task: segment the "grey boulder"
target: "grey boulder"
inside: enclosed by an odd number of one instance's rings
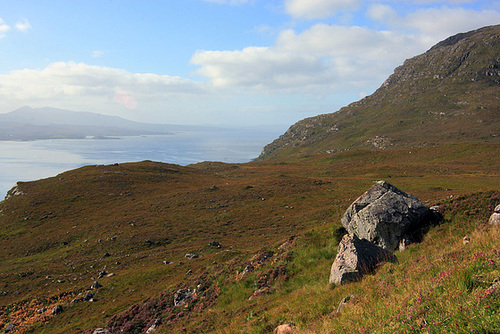
[[[418,241],[421,236],[424,227],[437,220],[436,215],[424,204],[413,195],[405,193],[387,182],[383,181],[378,181],[369,189],[352,203],[346,211],[342,219],[342,224],[349,233],[353,233],[361,239],[365,239],[385,249],[392,251],[398,249],[401,241],[406,243],[410,240]]]
[[[378,265],[384,262],[390,262],[394,263],[399,262],[393,253],[378,246],[365,239],[360,239],[354,234],[346,234],[342,239],[339,245],[338,253],[332,265],[330,274],[329,283],[340,285],[358,281],[364,276],[374,272]]]
[[[500,205],[497,205],[494,210],[494,213],[490,216],[489,220],[489,224],[493,226],[499,226],[500,224]]]

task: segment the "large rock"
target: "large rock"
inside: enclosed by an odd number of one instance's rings
[[[365,239],[360,239],[354,234],[347,234],[342,239],[339,245],[338,253],[331,268],[331,272],[329,282],[338,285],[340,285],[360,280],[364,275],[372,273],[380,263],[387,262],[392,262],[394,263],[398,261],[396,257],[393,253],[378,246]]]
[[[493,226],[499,226],[500,224],[500,204],[495,207],[494,212],[490,217],[489,220],[489,224]]]
[[[368,190],[351,204],[345,213],[342,219],[342,224],[347,231],[389,250],[396,250],[399,246],[401,241],[411,239],[418,240],[421,236],[422,228],[426,226],[431,222],[436,220],[436,217],[431,210],[414,196],[406,193],[398,189],[392,185],[384,181],[378,181]]]

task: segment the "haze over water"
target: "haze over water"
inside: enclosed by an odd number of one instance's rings
[[[68,139],[25,141],[0,141],[0,200],[2,200],[9,189],[13,187],[17,181],[30,181],[53,176],[68,170],[87,165],[132,162],[149,160],[182,165],[186,165],[203,161],[218,161],[232,163],[242,163],[251,161],[259,155],[263,147],[281,134],[283,129],[278,129],[274,131],[227,130],[193,131],[177,132],[172,135],[146,136],[130,136],[111,139]]]

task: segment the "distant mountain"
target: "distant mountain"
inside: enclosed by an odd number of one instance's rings
[[[78,112],[67,110],[47,107],[43,108],[31,108],[26,106],[5,114],[0,114],[0,140],[25,140],[48,139],[57,139],[66,138],[79,139],[89,137],[98,137],[121,136],[140,135],[169,134],[176,130],[187,130],[195,128],[177,125],[155,124],[136,122],[128,120],[115,116],[110,116],[89,112]]]
[[[274,157],[296,156],[341,151],[358,148],[384,149],[389,148],[424,146],[446,143],[471,142],[500,142],[500,24],[453,36],[439,43],[423,54],[407,60],[391,75],[375,93],[334,113],[321,115],[301,120],[289,128],[287,132],[265,147],[259,159]]]

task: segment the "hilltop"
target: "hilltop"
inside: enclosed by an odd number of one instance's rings
[[[449,64],[462,57],[457,50],[476,50],[477,44],[496,45],[483,59],[498,55],[499,27],[489,27],[450,38],[428,51],[428,59],[412,58],[399,68],[375,94],[335,113],[301,121],[268,148],[261,160],[243,164],[207,162],[184,166],[148,161],[108,165],[86,166],[38,181],[18,183],[0,204],[0,328],[13,328],[12,333],[99,333],[159,333],[270,333],[283,323],[304,333],[385,333],[500,332],[500,228],[486,223],[500,201],[500,169],[499,144],[494,132],[498,130],[498,85],[496,74],[486,77],[480,74],[486,63],[474,60],[472,51],[453,71]],[[437,206],[445,220],[429,228],[422,241],[395,252],[398,262],[384,265],[358,282],[339,286],[328,284],[329,271],[344,233],[340,219],[351,203],[377,180],[385,180],[430,206]],[[436,73],[424,72],[432,61],[449,70]],[[340,308],[339,303],[350,295],[352,302]]]
[[[375,93],[334,113],[304,119],[291,126],[286,133],[264,148],[260,158],[298,156],[308,154],[329,153],[360,148],[379,149],[428,146],[446,143],[485,142],[499,143],[500,139],[500,60],[498,56],[500,48],[500,25],[482,28],[475,31],[455,35],[439,43],[423,54],[407,60],[391,75]]]

